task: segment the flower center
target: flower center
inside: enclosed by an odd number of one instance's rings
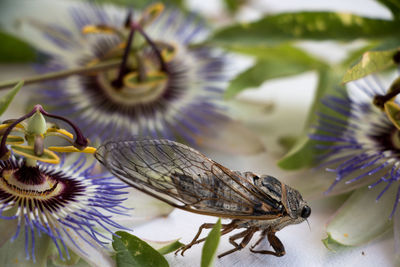
[[[57,196],[63,191],[63,184],[49,176],[41,173],[37,167],[29,167],[23,166],[19,169],[5,169],[2,174],[0,181],[0,188],[4,193],[12,195],[19,198],[30,198],[42,200],[47,200]]]
[[[9,205],[14,205],[11,203],[19,203],[23,205],[28,205],[31,211],[38,208],[50,211],[55,212],[66,205],[76,201],[85,191],[85,186],[77,180],[72,178],[68,178],[68,174],[62,172],[40,167],[33,167],[27,166],[23,163],[19,163],[14,160],[10,160],[1,162],[0,185],[0,202]]]
[[[105,95],[110,98],[113,102],[125,105],[133,105],[141,103],[149,103],[159,98],[164,93],[166,88],[167,88],[168,78],[165,73],[156,71],[147,73],[146,79],[141,79],[139,71],[133,71],[124,75],[123,84],[122,88],[116,88],[111,84],[116,78],[119,73],[115,70],[111,71],[99,73],[96,78],[97,83]]]
[[[174,59],[177,50],[175,45],[169,43],[153,40],[145,31],[142,25],[138,22],[132,21],[131,14],[128,14],[127,21],[124,29],[116,32],[118,33],[116,39],[104,39],[100,38],[97,43],[95,49],[96,58],[83,63],[89,66],[104,61],[112,59],[122,59],[119,70],[112,70],[101,72],[95,74],[95,84],[91,84],[98,88],[115,103],[124,105],[147,104],[161,97],[168,87],[168,82],[170,78],[170,71],[167,63]],[[127,29],[130,32],[126,33]]]

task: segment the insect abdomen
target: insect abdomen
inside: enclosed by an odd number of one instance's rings
[[[248,212],[253,208],[238,198],[226,184],[212,174],[208,173],[202,175],[198,174],[196,177],[177,173],[172,173],[171,178],[178,192],[182,198],[184,200],[197,208],[206,209],[214,211],[218,210],[229,211],[237,211]],[[206,186],[208,190],[205,189]]]

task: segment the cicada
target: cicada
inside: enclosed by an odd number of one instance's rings
[[[251,252],[281,256],[285,254],[284,246],[275,233],[287,225],[301,223],[310,216],[311,210],[298,191],[282,183],[277,179],[268,175],[259,176],[251,172],[244,172],[232,171],[195,150],[182,144],[167,140],[155,140],[147,139],[134,141],[110,141],[99,147],[96,153],[96,157],[110,172],[123,181],[135,188],[174,207],[194,213],[232,219],[229,223],[222,225],[221,235],[225,235],[235,229],[244,229],[228,238],[234,248],[219,255],[221,257],[242,249],[248,244],[256,232],[261,231],[260,239],[250,248]],[[182,254],[189,248],[205,240],[205,238],[199,239],[202,230],[212,228],[214,224],[206,223],[201,225],[196,235],[190,243],[180,249]],[[274,250],[255,250],[255,247],[266,237]]]

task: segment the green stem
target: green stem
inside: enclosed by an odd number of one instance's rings
[[[52,80],[61,79],[74,75],[82,75],[97,71],[102,71],[110,69],[118,68],[121,63],[121,59],[116,60],[112,60],[92,66],[78,67],[74,69],[62,70],[63,71],[52,72],[23,79],[8,81],[0,83],[0,90],[15,86],[20,80],[24,80],[24,85]]]
[[[382,109],[384,108],[384,104],[393,98],[400,94],[400,77],[393,82],[388,91],[385,95],[378,95],[374,96],[373,103],[376,106]]]
[[[29,167],[36,167],[37,165],[37,160],[35,159],[30,158],[26,157],[25,158],[25,165]],[[27,142],[29,146],[34,146],[34,139],[33,135],[27,138]]]

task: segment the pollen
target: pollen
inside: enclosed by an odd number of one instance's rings
[[[346,233],[344,233],[343,236],[347,238],[349,235]]]

